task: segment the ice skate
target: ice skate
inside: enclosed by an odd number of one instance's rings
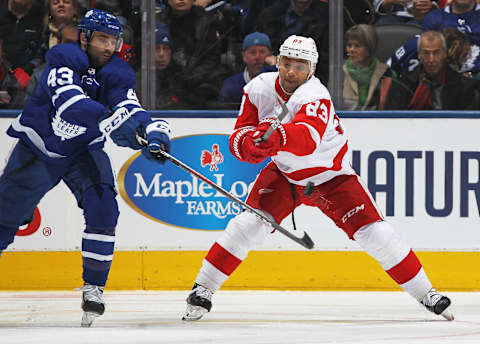
[[[443,316],[446,320],[450,321],[454,320],[454,315],[447,308],[451,305],[451,301],[448,297],[444,296],[439,293],[433,288],[422,298],[423,299],[419,302],[423,305],[430,311],[438,315]]]
[[[193,290],[186,299],[187,303],[187,307],[182,319],[186,321],[194,321],[198,320],[203,317],[205,313],[209,312],[212,306],[211,300],[213,292],[209,289],[195,283],[192,289]]]
[[[105,309],[105,303],[102,297],[104,289],[105,288],[93,285],[87,284],[82,287],[76,289],[83,291],[81,308],[84,312],[82,317],[81,326],[84,327],[90,327],[95,319],[97,317],[103,314]]]

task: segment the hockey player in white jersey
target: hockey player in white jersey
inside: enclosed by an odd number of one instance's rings
[[[231,153],[241,161],[258,163],[270,156],[272,161],[260,172],[246,201],[251,206],[262,211],[279,223],[293,211],[292,203],[296,207],[303,204],[317,208],[328,216],[342,230],[376,260],[395,282],[429,310],[453,321],[453,316],[448,309],[451,302],[449,298],[438,293],[433,287],[416,255],[385,220],[368,190],[352,168],[349,161],[349,148],[346,133],[336,113],[328,91],[314,75],[318,54],[313,39],[299,36],[289,36],[281,46],[277,62],[278,72],[261,74],[244,87],[244,95],[234,131],[229,140]],[[212,308],[212,296],[246,257],[251,249],[259,246],[272,231],[272,227],[246,210],[231,220],[222,234],[210,249],[204,260],[191,292],[187,298],[187,307],[182,320],[192,321],[199,319]],[[267,141],[258,142],[260,138],[281,111],[279,97],[286,103],[289,113]]]

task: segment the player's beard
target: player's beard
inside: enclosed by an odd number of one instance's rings
[[[88,55],[90,60],[91,67],[92,66],[96,68],[99,68],[106,64],[109,60],[110,59],[105,59],[102,54],[96,55],[99,53],[95,54],[90,51],[88,51]],[[92,49],[89,45],[88,50]]]

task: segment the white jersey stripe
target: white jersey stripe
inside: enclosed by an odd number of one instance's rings
[[[115,236],[111,236],[99,234],[87,233],[83,233],[82,239],[92,240],[104,242],[115,242]]]

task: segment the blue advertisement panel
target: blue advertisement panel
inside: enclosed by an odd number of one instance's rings
[[[122,167],[119,174],[119,188],[121,196],[131,208],[150,219],[187,229],[208,230],[222,230],[232,217],[240,213],[241,206],[220,194],[209,185],[186,172],[168,161],[163,164],[146,159],[141,153],[135,153]],[[179,137],[172,140],[171,155],[178,157],[186,164],[235,196],[244,201],[259,171],[266,165],[267,161],[255,165],[238,161],[229,151],[228,135],[214,134],[205,134]]]

